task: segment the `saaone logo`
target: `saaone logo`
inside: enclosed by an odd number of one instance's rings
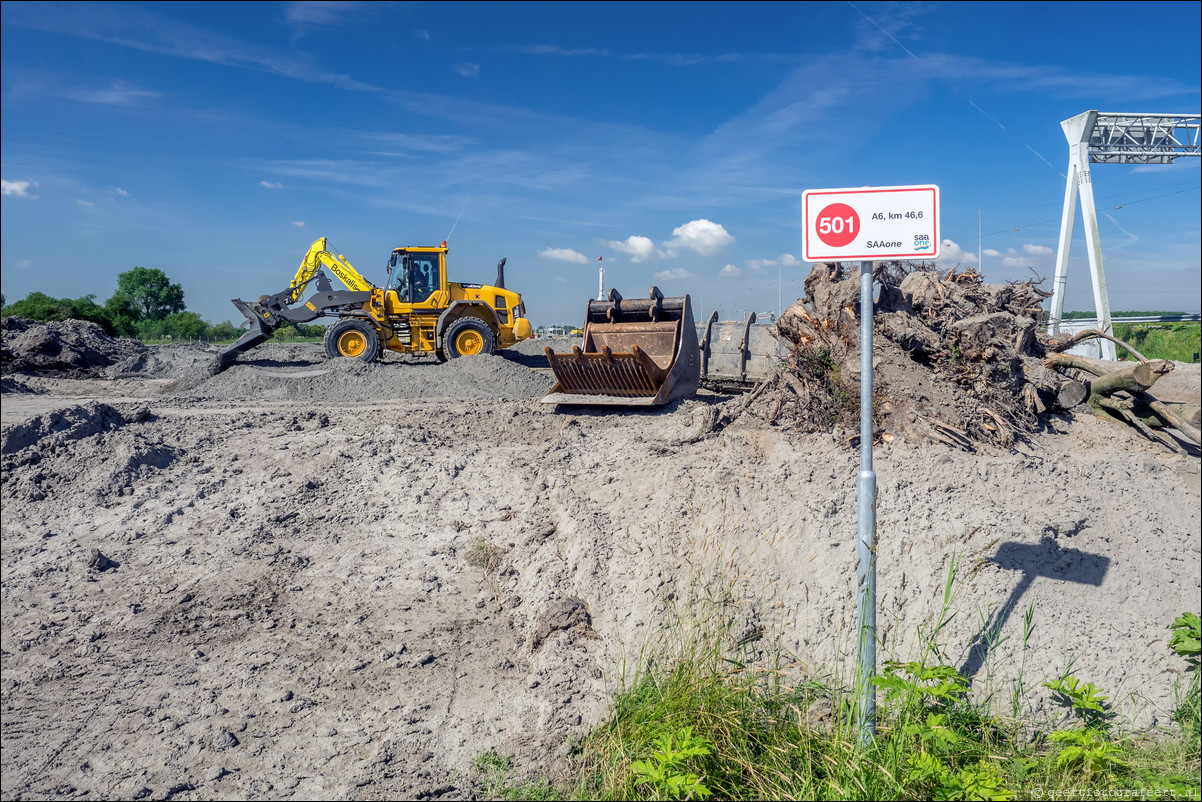
[[[913,250],[918,251],[929,250],[933,247],[929,235],[915,235],[914,240]]]

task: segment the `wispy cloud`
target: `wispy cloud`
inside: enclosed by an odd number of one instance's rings
[[[561,261],[578,264],[585,264],[590,261],[585,255],[573,249],[552,248],[548,248],[540,251],[539,256],[546,259]]]
[[[261,180],[259,183],[260,186],[267,189],[281,189],[283,186],[283,184],[279,182],[270,182],[266,180]]]
[[[123,82],[117,81],[104,88],[73,88],[60,90],[57,94],[64,98],[83,103],[119,106],[143,106],[147,101],[160,97],[160,93],[156,91],[134,87]]]
[[[686,268],[678,267],[657,272],[653,276],[658,280],[681,280],[695,277]]]
[[[479,77],[480,71],[480,65],[473,63],[456,63],[453,68],[456,73],[462,77],[467,78],[475,78]]]
[[[289,23],[308,26],[330,26],[340,24],[347,18],[359,12],[366,3],[338,0],[307,0],[303,2],[291,2],[287,4],[286,18]]]
[[[292,225],[298,228],[305,228],[306,224],[305,221],[292,221]]]
[[[719,276],[723,278],[739,278],[742,274],[742,270],[738,267],[732,264],[728,264],[719,271]]]
[[[538,56],[608,59],[626,61],[658,62],[673,67],[686,67],[739,62],[753,60],[780,62],[796,62],[799,58],[795,55],[768,53],[748,53],[730,52],[718,54],[706,54],[671,52],[638,52],[620,51],[604,48],[572,48],[551,44],[531,44],[500,47],[503,51]]]
[[[145,10],[143,6],[114,6],[86,3],[73,6],[70,14],[47,14],[39,4],[6,6],[7,23],[15,26],[76,36],[147,52],[241,68],[252,69],[311,83],[326,84],[353,91],[375,92],[381,89],[343,74],[325,72],[314,66],[312,60],[251,44],[216,31],[182,22],[164,15]]]

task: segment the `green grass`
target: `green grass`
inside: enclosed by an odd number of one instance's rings
[[[1149,359],[1166,359],[1185,362],[1198,362],[1202,349],[1202,325],[1195,323],[1131,323],[1133,324],[1114,324],[1114,336],[1118,339],[1125,341]],[[1129,352],[1119,347],[1117,355],[1121,358]]]
[[[1185,659],[1189,669],[1177,712],[1182,734],[1156,740],[1113,733],[1106,691],[1069,675],[1044,684],[1072,715],[1071,723],[1057,730],[997,715],[969,701],[966,680],[942,660],[938,634],[951,615],[958,562],[952,561],[941,612],[920,639],[922,652],[914,662],[884,662],[880,667],[876,740],[862,747],[848,681],[807,677],[773,643],[773,638],[762,630],[736,637],[739,603],[733,581],[692,593],[689,602],[667,602],[665,641],[644,654],[641,670],[620,686],[607,719],[575,746],[575,780],[558,786],[548,782],[511,786],[505,780],[510,764],[495,752],[481,756],[476,769],[490,779],[478,790],[483,797],[507,799],[957,799],[1090,798],[1199,799],[1197,617],[1184,616],[1174,623],[1173,660]],[[1020,678],[1016,687],[1021,694],[1040,685]]]

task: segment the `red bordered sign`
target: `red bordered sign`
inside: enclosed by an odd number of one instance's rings
[[[904,186],[809,190],[803,192],[803,260],[809,262],[851,260],[911,259],[936,259],[940,249],[939,228],[940,219],[939,190],[935,185]]]

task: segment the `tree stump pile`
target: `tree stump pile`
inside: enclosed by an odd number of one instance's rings
[[[1046,427],[1048,415],[1088,405],[1100,414],[1123,420],[1148,436],[1174,448],[1176,441],[1159,433],[1168,425],[1198,443],[1197,414],[1161,403],[1147,393],[1158,378],[1173,369],[1172,362],[1142,360],[1135,365],[1096,363],[1060,352],[1097,333],[1050,339],[1041,334],[1042,302],[1051,295],[1040,288],[1041,279],[992,285],[972,270],[942,272],[914,263],[880,262],[873,269],[879,290],[874,313],[874,411],[877,436],[887,438],[906,430],[968,451],[985,442],[1010,447],[1024,434]],[[769,423],[809,431],[855,428],[859,418],[859,359],[860,284],[858,264],[817,264],[805,282],[805,293],[776,321],[777,334],[794,348],[782,369],[720,416],[726,422],[741,414],[756,414]]]

